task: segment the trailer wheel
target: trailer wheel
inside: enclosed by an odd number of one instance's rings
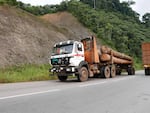
[[[106,67],[102,67],[101,70],[101,77],[106,78],[110,78],[110,70],[109,66],[104,66]]]
[[[88,79],[89,72],[88,71],[86,67],[81,67],[81,69],[79,69],[78,81],[79,80],[81,82],[87,81]]]
[[[128,75],[135,75],[135,69],[132,67],[131,67],[127,69]]]
[[[134,76],[135,74],[135,68],[132,68],[133,74]]]
[[[115,65],[112,65],[111,68],[111,76],[113,79],[116,75],[116,69]]]
[[[58,79],[63,82],[67,80],[68,76],[62,76],[58,75]]]
[[[148,70],[149,69],[145,68],[145,75],[148,75]]]
[[[121,75],[122,70],[121,69],[117,69],[116,71],[116,75]]]
[[[132,75],[131,72],[131,68],[129,68],[127,69],[128,75]]]
[[[150,69],[149,68],[145,68],[145,75],[150,75]]]

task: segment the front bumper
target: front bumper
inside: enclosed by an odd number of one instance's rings
[[[53,68],[49,69],[49,72],[54,73],[52,74],[57,73],[63,73],[70,74],[77,73],[78,72],[76,67],[63,67],[57,66],[59,67],[51,67]]]

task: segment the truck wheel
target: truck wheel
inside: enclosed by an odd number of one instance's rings
[[[128,75],[135,75],[135,69],[132,67],[127,69]]]
[[[133,74],[134,76],[135,74],[135,68],[132,68]]]
[[[112,65],[111,68],[111,76],[113,79],[116,75],[116,69],[115,65]]]
[[[149,69],[145,68],[145,75],[148,75],[148,70]]]
[[[78,81],[79,80],[81,82],[87,81],[88,79],[89,72],[88,71],[86,67],[81,67],[81,69],[79,69]]]
[[[58,76],[58,79],[63,82],[67,80],[68,76]]]
[[[121,69],[117,69],[116,71],[116,75],[121,75],[122,70]]]
[[[145,68],[145,75],[150,75],[150,69],[149,68]]]
[[[104,66],[106,67],[102,67],[101,70],[101,77],[106,78],[110,78],[110,70],[109,66]]]

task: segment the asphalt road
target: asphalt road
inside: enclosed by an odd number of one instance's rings
[[[127,76],[129,75],[118,76],[114,78],[108,79],[91,79],[86,82],[78,82],[74,80],[70,80],[66,82],[53,81],[33,82],[26,83],[4,84],[0,84],[0,113],[150,113],[150,76],[145,76],[143,71],[138,71],[135,76]]]

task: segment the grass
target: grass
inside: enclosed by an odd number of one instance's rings
[[[37,65],[29,64],[25,64],[27,65],[17,66],[13,66],[8,68],[2,69],[0,69],[0,83],[11,83],[20,82],[35,81],[40,81],[45,80],[56,79],[56,77],[49,77],[49,70],[50,66],[47,64]]]

